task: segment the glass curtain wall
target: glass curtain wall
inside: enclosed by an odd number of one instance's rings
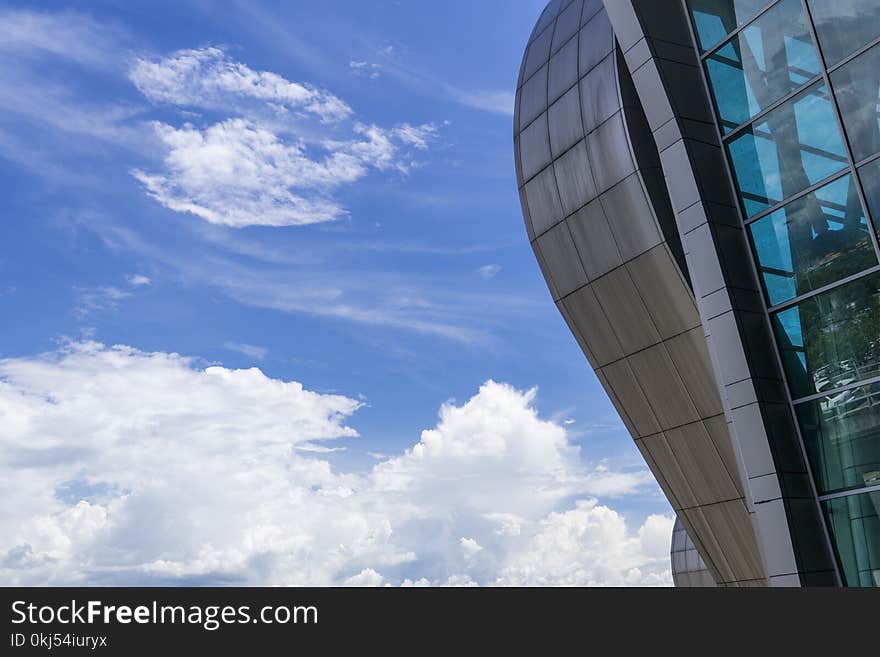
[[[880,254],[876,230],[880,222],[880,0],[687,0],[722,138],[805,447],[846,586],[880,586],[880,283]]]

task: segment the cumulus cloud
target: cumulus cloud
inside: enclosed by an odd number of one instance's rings
[[[651,515],[635,535],[630,532],[623,517],[612,509],[600,505],[594,500],[578,501],[572,510],[552,513],[540,522],[540,529],[512,554],[501,570],[496,584],[515,586],[539,585],[544,586],[648,586],[669,584],[670,573],[662,568],[669,559],[669,540],[675,522],[670,516]]]
[[[204,368],[180,355],[78,341],[41,357],[0,360],[0,492],[6,502],[0,510],[0,579],[7,584],[200,584],[344,585],[668,584],[668,548],[672,519],[653,515],[639,528],[629,527],[622,516],[593,497],[623,495],[643,490],[649,479],[644,471],[614,473],[584,465],[562,427],[538,416],[534,393],[489,381],[465,404],[445,403],[437,423],[410,449],[360,472],[337,472],[321,451],[359,437],[349,423],[362,403],[346,396],[312,393],[296,382],[269,378],[257,369]]]
[[[364,178],[372,170],[406,173],[412,168],[412,151],[425,151],[438,132],[435,124],[412,125],[406,122],[389,129],[355,120],[351,108],[336,96],[305,84],[292,82],[272,72],[256,71],[229,58],[220,48],[184,50],[159,60],[139,59],[129,74],[133,83],[150,100],[183,108],[208,109],[226,116],[221,121],[200,126],[188,122],[176,127],[163,122],[152,122],[153,130],[166,151],[163,172],[135,170],[133,174],[155,200],[174,211],[193,214],[211,223],[234,227],[304,225],[332,221],[345,215],[345,208],[332,197],[335,190]]]

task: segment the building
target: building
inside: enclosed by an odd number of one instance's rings
[[[880,222],[880,0],[552,0],[539,17],[524,56],[517,89],[514,139],[517,176],[528,235],[553,298],[679,518],[672,554],[678,585],[759,586],[880,586],[880,253],[876,228]]]

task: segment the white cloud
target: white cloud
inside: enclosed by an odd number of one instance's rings
[[[511,92],[503,91],[467,91],[450,87],[448,88],[452,98],[461,104],[471,108],[506,116],[514,116],[515,95]]]
[[[512,91],[481,89],[463,89],[435,77],[429,72],[413,67],[411,60],[415,59],[396,52],[392,46],[388,46],[376,52],[376,58],[381,62],[357,61],[350,62],[350,68],[355,75],[365,75],[371,71],[385,73],[403,83],[444,102],[450,101],[469,108],[510,117],[514,115],[515,95]]]
[[[437,133],[437,126],[433,124],[425,124],[414,126],[407,123],[403,123],[392,131],[392,134],[399,138],[402,143],[413,146],[418,149],[422,150],[426,150],[430,141],[436,137]]]
[[[227,342],[223,344],[226,349],[237,352],[257,360],[263,360],[268,354],[268,349],[258,346],[242,343]]]
[[[502,268],[499,264],[488,264],[480,267],[477,271],[478,275],[483,278],[488,280],[493,278],[501,272]]]
[[[272,72],[255,71],[244,64],[231,60],[219,47],[181,50],[159,60],[139,58],[130,72],[130,78],[137,88],[150,100],[173,105],[215,109],[227,111],[248,101],[256,101],[262,104],[273,104],[288,110],[301,110],[314,115],[324,122],[335,122],[349,117],[353,112],[347,104],[333,94],[304,83],[292,82]]]
[[[219,48],[180,51],[159,61],[139,59],[129,77],[149,99],[182,107],[208,108],[222,112],[227,118],[203,128],[187,122],[178,128],[162,122],[152,123],[157,137],[166,150],[164,171],[158,174],[136,169],[133,173],[155,200],[172,210],[191,213],[211,223],[233,227],[302,225],[334,221],[347,213],[333,197],[334,190],[364,178],[371,170],[409,172],[413,159],[408,150],[425,151],[438,132],[434,124],[413,125],[405,123],[388,129],[354,120],[350,127],[328,126],[354,116],[350,108],[337,97],[304,84],[291,82],[271,72],[257,72],[230,59]],[[310,125],[308,117],[318,118],[323,125]]]
[[[364,61],[353,60],[349,62],[349,67],[352,74],[358,77],[367,77],[371,79],[376,79],[380,77],[381,73],[381,66],[377,64]]]
[[[484,549],[474,539],[462,537],[460,540],[460,544],[466,556],[470,557],[475,555]]]
[[[371,568],[366,568],[356,575],[350,577],[343,581],[342,585],[352,587],[376,587],[384,585],[384,577],[376,571]]]
[[[0,494],[6,502],[0,509],[0,580],[7,584],[193,584],[356,585],[588,584],[669,583],[668,550],[672,519],[653,517],[634,531],[619,514],[588,496],[644,491],[645,473],[600,473],[582,463],[562,428],[537,416],[533,393],[490,382],[464,405],[444,404],[437,424],[412,448],[363,472],[337,472],[326,459],[301,449],[358,436],[347,424],[361,402],[342,396],[312,393],[298,383],[269,378],[258,370],[202,369],[183,356],[81,342],[42,357],[0,360]]]
[[[276,226],[299,225],[332,221],[343,214],[343,208],[326,198],[306,198],[291,191],[292,186],[303,188],[331,185],[334,181],[332,174],[351,178],[363,175],[363,165],[344,161],[337,171],[332,162],[318,163],[306,158],[303,145],[282,143],[275,134],[243,119],[231,119],[202,130],[190,125],[177,129],[162,123],[154,124],[157,134],[169,150],[165,160],[165,174],[151,174],[137,170],[133,173],[157,201],[174,211],[191,213],[211,223],[235,227],[253,225]]]
[[[669,540],[675,520],[668,516],[650,516],[635,535],[630,532],[623,517],[615,511],[592,500],[578,502],[573,510],[552,513],[540,523],[541,527],[520,549],[511,556],[501,570],[497,584],[511,586],[537,585],[544,586],[636,586],[667,585],[671,579],[669,556]],[[654,539],[658,533],[665,537],[661,543]]]
[[[139,274],[134,274],[126,277],[126,279],[130,285],[137,287],[150,285],[152,281],[149,277]]]
[[[83,65],[98,68],[115,68],[120,63],[115,41],[128,36],[112,24],[107,23],[99,24],[84,16],[70,12],[49,13],[15,9],[0,10],[0,52],[12,52],[19,56],[49,56],[66,58]]]
[[[75,288],[78,298],[73,311],[78,318],[83,319],[94,312],[111,311],[117,310],[120,302],[131,297],[132,293],[113,286],[99,286],[95,287],[79,287]]]

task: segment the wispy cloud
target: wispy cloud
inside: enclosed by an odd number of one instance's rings
[[[148,277],[141,274],[134,274],[126,277],[126,279],[130,285],[137,287],[150,285],[153,281]]]
[[[125,30],[107,22],[98,22],[82,14],[71,12],[42,12],[18,9],[0,9],[0,52],[12,53],[20,57],[62,57],[82,65],[99,69],[117,69],[122,66],[125,53],[119,52],[119,43],[128,41],[130,36]]]
[[[132,293],[113,286],[98,286],[96,287],[78,287],[74,288],[77,294],[77,302],[73,312],[77,318],[84,319],[94,312],[117,311],[120,302],[132,296]]]
[[[269,352],[266,348],[254,345],[243,343],[225,342],[224,347],[225,349],[236,352],[257,360],[261,361],[265,359]]]
[[[353,60],[349,62],[349,67],[353,75],[360,77],[367,77],[371,79],[376,79],[380,77],[381,73],[381,68],[378,64]]]
[[[477,271],[478,275],[482,278],[487,280],[493,278],[499,274],[502,269],[501,265],[495,264],[488,264],[480,267]]]
[[[301,263],[271,259],[269,263],[231,257],[228,240],[221,241],[222,252],[202,244],[196,251],[179,252],[154,243],[137,232],[101,217],[90,216],[87,223],[110,248],[135,253],[161,267],[165,278],[174,279],[188,285],[205,285],[216,289],[241,305],[275,310],[279,312],[329,318],[368,326],[381,327],[440,337],[465,344],[484,345],[493,343],[491,329],[506,318],[523,313],[540,301],[529,296],[513,294],[501,295],[468,291],[466,282],[456,285],[447,278],[407,276],[385,269],[342,268],[333,262],[305,260]],[[248,253],[262,255],[262,248],[255,244],[245,249]],[[339,251],[330,251],[326,257],[339,259]]]
[[[467,91],[450,86],[445,88],[457,102],[468,107],[488,112],[512,117],[514,113],[515,96],[512,92],[487,90],[477,91]]]
[[[408,62],[391,46],[377,50],[374,60],[353,62],[358,73],[370,71],[385,74],[428,96],[456,103],[473,109],[506,116],[513,116],[515,97],[514,93],[506,90],[478,89],[464,89],[415,66]]]
[[[37,174],[77,186],[92,183],[91,173],[68,166],[66,162],[71,153],[96,153],[110,145],[141,153],[147,148],[150,140],[137,122],[147,108],[145,104],[124,99],[110,100],[100,99],[91,91],[86,94],[69,82],[69,75],[58,75],[59,65],[72,65],[85,75],[91,75],[102,80],[123,79],[130,56],[128,48],[135,45],[136,39],[124,29],[74,12],[41,12],[18,9],[0,9],[0,114],[12,114],[16,130],[0,134],[0,154]],[[26,128],[38,129],[42,135],[48,129],[54,137],[61,137],[68,158],[58,158],[58,139],[42,141],[29,135]]]

